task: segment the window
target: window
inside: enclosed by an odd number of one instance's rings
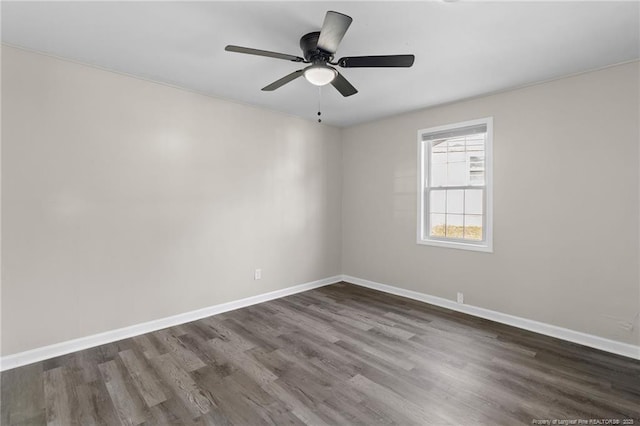
[[[418,244],[491,252],[492,248],[492,117],[422,130],[418,132],[419,175],[418,196]]]

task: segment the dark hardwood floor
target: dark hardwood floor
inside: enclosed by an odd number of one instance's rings
[[[2,376],[1,425],[186,424],[211,425],[297,424],[330,425],[354,424],[489,425],[533,424],[535,420],[566,420],[615,419],[621,424],[640,424],[640,362],[413,301],[347,284],[341,283],[3,372]]]

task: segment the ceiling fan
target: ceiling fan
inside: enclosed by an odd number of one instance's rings
[[[303,57],[232,45],[225,46],[226,51],[263,56],[309,64],[306,68],[300,69],[262,88],[263,91],[272,91],[302,76],[313,85],[322,86],[331,83],[344,97],[351,96],[359,91],[342,75],[332,66],[338,66],[344,68],[369,67],[412,67],[414,60],[414,55],[392,55],[344,57],[332,62],[339,45],[352,21],[352,17],[333,11],[327,11],[321,31],[308,33],[301,37],[300,46],[303,52]]]

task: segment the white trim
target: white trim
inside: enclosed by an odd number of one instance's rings
[[[417,130],[418,147],[417,176],[418,180],[417,189],[417,227],[416,244],[476,251],[493,253],[493,116],[479,119]],[[456,240],[438,239],[425,237],[425,175],[430,159],[430,155],[425,165],[425,144],[423,140],[423,135],[429,133],[436,133],[444,131],[476,126],[485,124],[486,128],[485,153],[485,184],[482,188],[484,189],[485,204],[483,217],[485,240],[477,242]]]
[[[357,285],[427,303],[467,314],[538,333],[623,356],[640,360],[640,346],[625,343],[536,321],[466,304],[459,304],[454,301],[410,290],[400,288],[363,279],[343,274],[343,281]]]
[[[450,300],[346,275],[337,275],[331,277],[278,290],[185,313],[80,338],[6,356],[0,358],[0,371],[7,370],[51,358],[173,326],[294,294],[343,281],[357,285],[439,306],[534,332],[640,360],[640,346],[628,344],[552,325],[465,304],[459,304]]]
[[[331,277],[245,298],[155,320],[67,341],[46,346],[6,356],[0,358],[0,371],[3,371],[66,354],[124,339],[211,316],[275,299],[339,282],[343,279],[341,275]]]
[[[489,253],[493,252],[492,248],[485,245],[476,244],[472,243],[466,243],[458,241],[451,241],[432,239],[418,239],[416,244],[431,246],[448,248],[459,249]]]

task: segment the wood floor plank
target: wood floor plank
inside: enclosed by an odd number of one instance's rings
[[[234,398],[241,398],[251,411],[258,413],[265,423],[277,425],[286,424],[302,424],[302,422],[285,407],[283,403],[278,400],[241,371],[239,371],[229,376],[224,379],[225,386],[227,386]]]
[[[159,375],[163,378],[164,382],[173,390],[175,396],[181,401],[193,418],[198,417],[202,414],[207,413],[212,405],[214,405],[212,401],[205,395],[185,369],[181,368],[178,360],[170,353],[150,359],[150,361],[154,366]]]
[[[0,379],[2,389],[0,409],[2,414],[0,424],[24,423],[41,424],[45,424],[45,402],[43,376],[43,367],[42,363],[36,363],[18,369],[10,370],[2,374],[1,381]]]
[[[263,331],[267,328],[259,326],[254,328],[254,324],[250,321],[237,321],[233,319],[225,319],[224,324],[231,330],[254,347],[260,347],[269,350],[275,350],[279,347],[277,345],[273,340],[273,334]]]
[[[349,384],[368,396],[374,401],[384,406],[387,411],[393,412],[400,419],[404,418],[407,423],[416,424],[454,424],[438,416],[437,413],[427,413],[423,408],[408,401],[386,387],[372,381],[363,376],[359,375],[349,380]]]
[[[203,341],[199,335],[191,333],[180,337],[180,341],[201,359],[209,369],[213,368],[219,376],[226,376],[233,373],[237,368],[225,357],[215,352],[211,345],[207,341]]]
[[[222,318],[209,317],[202,320],[204,322],[208,325],[209,329],[215,333],[214,339],[225,343],[227,346],[235,348],[238,352],[254,348],[255,344],[239,335],[233,330],[227,327]]]
[[[169,397],[167,400],[150,408],[150,419],[147,423],[150,425],[173,425],[198,426],[207,423],[205,416],[208,416],[209,412],[195,417],[192,414],[178,397]],[[221,422],[220,424],[225,424]]]
[[[229,362],[246,373],[260,384],[267,382],[276,380],[278,377],[270,371],[265,369],[254,359],[242,350],[240,350],[234,345],[219,339],[214,339],[209,342],[212,352],[220,354],[222,358],[226,358]]]
[[[340,413],[342,417],[346,419],[343,424],[348,424],[367,425],[371,424],[380,425],[389,425],[394,424],[392,417],[371,409],[361,402],[355,402],[351,400],[340,397],[333,396],[324,401],[323,406],[335,412]]]
[[[111,397],[105,384],[101,379],[79,386],[77,392],[79,399],[81,409],[81,413],[79,417],[79,424],[83,426],[85,419],[90,419],[88,423],[94,422],[99,425],[109,425],[118,424],[119,422],[115,406]]]
[[[189,372],[196,370],[205,366],[204,362],[200,359],[180,341],[179,337],[185,334],[181,328],[179,333],[175,333],[169,329],[160,330],[153,333],[165,346],[173,355],[184,369]]]
[[[307,406],[302,400],[280,383],[277,381],[264,383],[260,386],[266,391],[275,396],[290,410],[292,414],[306,424],[310,425],[329,426],[333,424],[330,419],[326,419],[326,415],[322,417],[312,409]]]
[[[77,424],[89,426],[93,426],[102,424],[92,403],[92,390],[90,385],[83,383],[77,383],[75,386],[75,395],[77,399],[78,408],[74,417],[77,418]]]
[[[152,358],[152,357],[160,355],[161,353],[151,340],[148,335],[141,335],[133,337],[134,342],[137,344],[143,354],[148,358]]]
[[[270,306],[277,312],[275,316],[280,320],[294,327],[324,336],[330,341],[336,341],[340,339],[332,334],[332,325],[328,322],[317,321],[310,313],[301,311],[293,306],[283,303],[282,301],[276,300]]]
[[[532,424],[534,419],[610,419],[640,423],[640,362],[401,297],[343,283],[339,283],[279,299],[51,359],[1,373],[0,420],[1,425],[200,425],[357,425]]]
[[[155,376],[143,363],[136,355],[134,351],[131,350],[121,351],[119,355],[133,381],[134,385],[145,402],[148,407],[151,407],[165,401],[167,399],[158,380]]]
[[[121,370],[116,362],[112,360],[99,365],[99,367],[102,377],[120,420],[125,425],[137,425],[142,423],[147,420],[147,415],[143,406],[136,400],[135,395],[132,394],[127,387],[125,379]]]
[[[71,403],[65,378],[64,367],[57,367],[44,372],[44,392],[45,400],[47,425],[56,426],[65,426],[74,423],[73,416],[71,410]]]

